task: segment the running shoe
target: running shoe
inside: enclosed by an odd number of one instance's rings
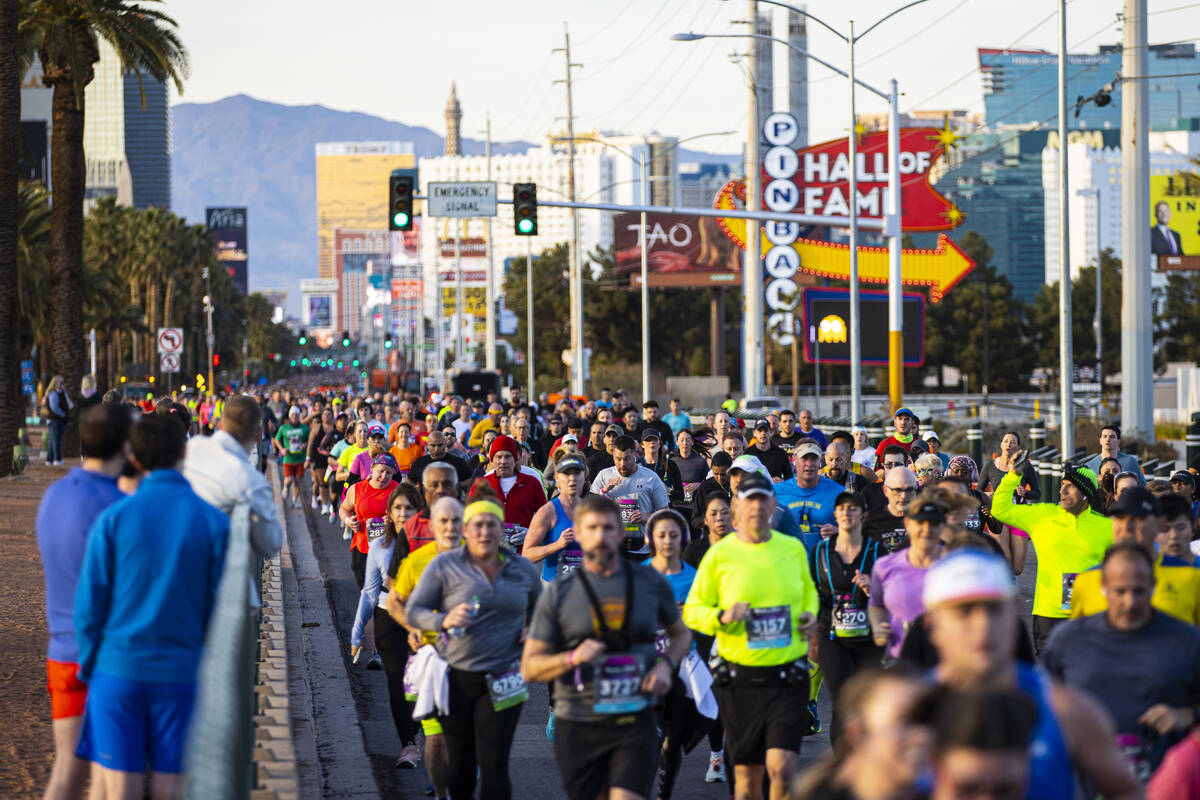
[[[311,499],[311,508],[314,510],[318,509],[318,497],[314,496]]]
[[[352,537],[352,533],[348,527],[344,527],[342,536],[343,540],[349,541]]]
[[[710,762],[705,777],[705,783],[727,782],[723,753],[710,753]]]
[[[370,670],[383,670],[383,664],[380,654],[376,650],[367,662],[366,668]]]
[[[402,769],[414,769],[421,759],[421,753],[415,744],[410,743],[403,748],[401,753],[395,764],[396,767]]]
[[[548,721],[546,727],[546,736],[551,743],[555,742],[555,715],[553,711],[550,711]]]
[[[814,735],[820,733],[822,728],[817,705],[816,700],[810,700],[808,704],[809,726],[809,735]]]

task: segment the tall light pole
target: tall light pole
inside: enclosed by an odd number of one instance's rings
[[[763,269],[761,252],[760,221],[746,220],[746,246],[743,269],[743,308],[742,387],[745,398],[763,395],[764,367],[764,324]],[[752,212],[761,211],[760,163],[759,146],[760,140],[758,98],[757,90],[758,36],[751,33],[751,52],[747,61],[749,80],[746,155],[746,210]],[[749,20],[752,27],[757,19],[757,0],[749,0]]]
[[[487,254],[487,283],[485,293],[486,310],[485,315],[485,367],[489,370],[496,370],[496,312],[494,249],[492,239],[492,217],[484,217]],[[490,111],[486,118],[486,148],[485,152],[487,177],[488,182],[492,179],[492,144],[490,118]]]
[[[1071,286],[1069,231],[1068,164],[1068,117],[1066,0],[1059,0],[1058,115],[1059,152],[1058,177],[1060,286],[1059,290],[1061,453],[1063,459],[1069,458],[1074,451],[1073,426],[1073,404]]]
[[[1151,262],[1147,217],[1149,210],[1149,152],[1146,132],[1149,128],[1147,0],[1124,0],[1123,11],[1121,154],[1122,158],[1122,312],[1121,334],[1122,402],[1122,428],[1128,435],[1153,436],[1153,380]]]
[[[854,21],[850,20],[846,39],[848,46],[848,74],[850,117],[848,134],[849,184],[848,192],[849,214],[849,329],[851,402],[851,421],[857,424],[861,416],[861,326],[859,300],[857,171],[857,127],[854,44],[855,46]]]

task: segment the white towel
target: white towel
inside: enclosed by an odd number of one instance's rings
[[[419,648],[405,674],[405,683],[416,688],[417,699],[414,704],[413,718],[418,720],[432,717],[438,714],[445,716],[449,714],[448,691],[448,664],[440,655],[434,646],[427,644]]]
[[[680,665],[678,672],[680,678],[683,682],[687,696],[693,699],[700,714],[709,719],[716,719],[718,715],[718,706],[712,690],[713,680],[711,673],[706,665],[697,652],[693,649],[688,652],[687,656]]]

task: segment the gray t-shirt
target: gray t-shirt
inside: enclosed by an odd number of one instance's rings
[[[541,589],[540,577],[534,565],[523,557],[501,551],[504,562],[493,583],[471,560],[466,549],[462,547],[437,555],[424,570],[406,605],[405,614],[412,625],[427,631],[441,631],[443,618],[448,610],[478,598],[479,611],[460,637],[446,637],[442,653],[452,668],[467,671],[499,674],[514,668],[519,662],[522,650],[521,633],[531,615]]]
[[[652,667],[656,656],[656,632],[665,629],[681,618],[671,586],[657,571],[644,565],[623,561],[622,568],[609,577],[588,571],[587,578],[600,604],[610,636],[619,632],[625,620],[626,569],[632,572],[632,615],[629,628],[629,647],[619,654],[611,647],[590,663],[566,672],[555,681],[555,714],[564,719],[575,721],[595,721],[613,717],[594,710],[597,698],[594,677],[602,668],[616,675],[620,660],[608,662],[609,658],[628,654],[638,663],[642,675]],[[587,638],[597,638],[597,621],[587,594],[580,579],[581,569],[555,579],[542,594],[535,609],[529,637],[549,645],[555,653],[573,649]]]
[[[632,501],[634,506],[647,518],[655,511],[668,506],[670,501],[664,482],[653,471],[642,465],[638,465],[634,473],[627,477],[622,476],[615,465],[602,470],[594,478],[591,488],[592,493],[601,494],[604,487],[610,480],[617,478],[620,482],[604,495],[623,506],[623,501]],[[629,551],[639,553],[648,552],[644,534],[645,519],[638,526],[638,532],[627,536],[626,546]]]

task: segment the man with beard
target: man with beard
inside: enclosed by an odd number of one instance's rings
[[[869,483],[861,475],[851,472],[851,453],[843,440],[833,439],[825,449],[825,466],[822,470],[822,474],[841,485],[848,491],[861,493]]]
[[[598,797],[647,798],[652,790],[658,761],[658,735],[652,698],[665,696],[691,644],[691,634],[683,624],[670,583],[650,567],[623,559],[624,535],[620,508],[610,499],[594,495],[583,498],[575,507],[574,530],[584,556],[583,567],[555,579],[538,600],[521,661],[521,673],[526,681],[554,681],[556,726],[555,735],[556,757],[567,796],[573,800],[593,800]],[[665,649],[656,659],[656,634],[665,632]],[[633,444],[621,451],[632,457]]]
[[[619,436],[613,443],[612,451],[614,466],[601,470],[594,479],[591,488],[592,493],[606,496],[618,504],[626,532],[626,550],[631,553],[646,553],[644,522],[655,511],[668,505],[669,499],[664,482],[652,470],[637,463],[638,444],[629,436]]]
[[[421,486],[424,471],[429,464],[436,462],[446,462],[455,468],[459,482],[463,482],[469,480],[472,470],[462,459],[449,451],[449,443],[445,433],[440,430],[434,430],[429,433],[426,440],[426,453],[413,461],[407,475],[407,480],[412,483]]]
[[[767,470],[771,478],[776,481],[782,481],[791,478],[793,474],[788,453],[772,442],[772,435],[770,425],[767,420],[760,420],[756,423],[754,438],[747,452],[757,458]]]

